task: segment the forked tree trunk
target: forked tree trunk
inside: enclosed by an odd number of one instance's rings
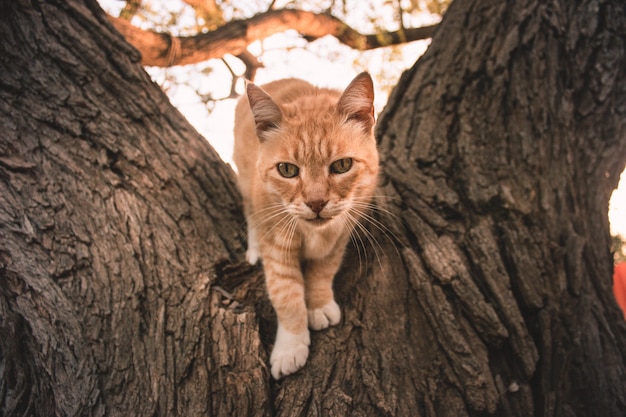
[[[140,67],[138,55],[114,31],[94,1],[0,1],[0,411],[5,416],[272,416],[455,416],[500,415],[523,416],[623,416],[626,412],[626,328],[610,292],[611,263],[607,216],[607,201],[626,160],[626,18],[622,1],[524,1],[508,2],[460,1],[452,5],[424,58],[402,77],[378,126],[384,173],[376,217],[386,229],[369,226],[377,243],[351,248],[336,281],[337,298],[345,316],[340,326],[313,335],[311,357],[303,370],[278,382],[271,381],[266,363],[275,325],[259,270],[243,262],[244,222],[232,172],[169,103]]]

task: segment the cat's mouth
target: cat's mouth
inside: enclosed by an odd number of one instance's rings
[[[334,217],[327,217],[325,218],[318,215],[317,217],[310,219],[306,219],[306,220],[308,223],[320,226],[325,224],[331,221]]]

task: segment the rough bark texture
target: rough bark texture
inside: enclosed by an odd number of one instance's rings
[[[344,318],[339,326],[313,335],[311,357],[303,370],[279,382],[271,381],[266,363],[275,328],[273,314],[264,293],[261,270],[243,264],[244,223],[232,172],[173,108],[141,69],[139,55],[122,40],[93,1],[0,1],[0,410],[4,416],[271,416],[623,416],[626,412],[626,327],[611,296],[607,203],[626,158],[626,17],[622,1],[465,1],[452,4],[426,56],[403,77],[378,125],[383,164],[379,219],[388,230],[371,229],[379,243],[351,249],[335,283]]]
[[[440,350],[426,349],[433,357],[425,359],[424,350],[416,351],[417,363],[436,364],[419,375],[424,409],[445,414],[448,402],[459,405],[450,415],[473,415],[482,412],[522,416],[620,416],[626,413],[625,329],[610,293],[612,268],[607,217],[608,200],[626,161],[626,19],[623,1],[595,1],[572,2],[530,1],[508,2],[459,1],[451,7],[426,55],[400,82],[378,127],[389,195],[398,195],[406,205],[400,207],[405,224],[404,274],[425,319],[423,334],[410,331],[410,337],[425,339]]]
[[[110,25],[96,3],[3,1],[0,12],[0,89],[0,275],[0,343],[2,378],[0,385],[2,415],[75,416],[100,415],[228,415],[230,408],[243,406],[247,395],[250,410],[267,407],[267,379],[258,358],[265,358],[255,326],[248,324],[248,314],[222,308],[220,293],[210,290],[216,279],[216,265],[239,258],[243,231],[239,196],[232,172],[174,108],[139,65],[140,57]]]

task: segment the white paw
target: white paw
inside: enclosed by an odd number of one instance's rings
[[[246,253],[246,259],[249,264],[254,265],[257,263],[260,257],[260,252],[258,248],[249,248]]]
[[[308,310],[308,326],[314,330],[321,330],[329,327],[329,326],[338,324],[341,319],[341,311],[336,302],[333,299],[332,301],[318,309]]]
[[[309,351],[310,338],[308,330],[300,334],[296,334],[286,331],[279,323],[277,334],[276,341],[270,357],[271,373],[274,379],[279,379],[295,372],[304,366],[308,357]]]

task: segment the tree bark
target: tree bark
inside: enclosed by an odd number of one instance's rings
[[[171,105],[140,67],[140,55],[123,40],[94,1],[0,1],[0,391],[0,408],[5,416],[202,416],[485,416],[623,416],[626,412],[626,328],[611,294],[611,260],[607,211],[609,196],[626,161],[626,18],[621,0],[564,2],[531,0],[502,3],[455,2],[448,11],[426,55],[403,76],[377,126],[383,167],[377,220],[362,243],[351,246],[336,280],[336,295],[345,317],[339,326],[313,334],[310,359],[303,370],[278,382],[271,381],[266,362],[276,326],[265,292],[261,269],[244,264],[245,225],[232,171]]]
[[[416,335],[441,348],[428,362],[438,364],[420,375],[425,404],[442,414],[450,397],[461,406],[450,415],[473,415],[484,412],[506,415],[573,415],[618,416],[626,414],[624,322],[618,318],[611,292],[612,261],[607,214],[608,201],[626,161],[626,77],[625,10],[621,1],[543,2],[529,0],[510,3],[454,2],[425,56],[403,76],[378,124],[388,195],[398,196],[405,204],[399,207],[406,226],[401,235],[404,239],[402,280],[406,279],[425,318],[424,333]],[[446,389],[433,389],[427,381],[435,380]]]
[[[232,171],[177,111],[141,68],[139,55],[111,26],[96,2],[54,2],[2,1],[1,13],[0,188],[0,289],[1,415],[14,416],[230,415],[229,408],[247,405],[249,411],[267,407],[268,380],[259,358],[265,358],[253,316],[222,307],[220,293],[210,290],[216,281],[217,265],[240,259],[243,220]]]

